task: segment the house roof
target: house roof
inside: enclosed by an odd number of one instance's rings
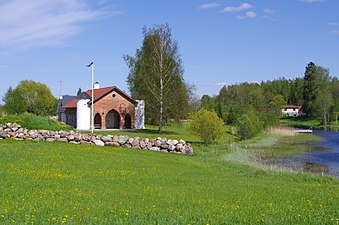
[[[136,105],[137,103],[137,102],[124,92],[115,86],[112,86],[108,87],[101,88],[97,89],[94,89],[94,103],[96,102],[108,94],[114,91],[115,91],[121,95],[133,104]],[[76,108],[77,106],[77,98],[73,99],[67,104],[62,107],[64,108]],[[88,90],[85,92],[89,97],[90,95],[90,100],[92,95],[92,90]],[[90,101],[89,104],[92,104],[92,101]]]
[[[62,98],[59,99],[57,107],[57,112],[62,112],[64,111],[64,107],[62,107],[68,104],[68,103],[77,97],[78,96],[63,95]]]
[[[302,108],[302,106],[288,105],[284,108],[289,109],[295,109],[296,108],[300,111]]]

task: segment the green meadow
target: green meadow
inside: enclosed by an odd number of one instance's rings
[[[229,159],[234,152],[228,148],[233,139],[231,135],[227,135],[216,145],[206,146],[200,143],[198,138],[191,135],[181,126],[167,126],[163,136],[169,138],[183,137],[186,141],[192,142],[195,152],[194,156],[187,156],[142,150],[94,146],[90,145],[75,145],[53,142],[44,142],[0,140],[0,224],[206,224],[339,224],[339,180],[333,177],[274,170],[255,166]],[[155,131],[155,126],[143,131],[126,132],[130,136],[159,136]],[[250,144],[245,142],[240,147]],[[269,138],[265,141],[270,142]]]

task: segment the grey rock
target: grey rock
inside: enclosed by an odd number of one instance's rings
[[[53,138],[47,138],[46,141],[48,142],[52,142],[56,140]]]
[[[174,151],[176,148],[177,147],[173,145],[169,145],[169,147],[167,149],[170,151]]]
[[[112,141],[114,142],[118,142],[119,141],[119,137],[117,136],[113,136]]]
[[[176,150],[181,152],[184,148],[184,145],[180,143],[176,145]]]
[[[68,135],[67,139],[69,140],[67,141],[74,141],[74,139],[75,139],[73,134],[69,134],[71,135]]]
[[[117,142],[106,142],[105,145],[107,146],[120,147],[120,144]]]
[[[161,144],[160,148],[163,149],[168,149],[169,145],[165,144]]]
[[[103,141],[99,140],[94,140],[93,143],[97,146],[104,146],[105,144]]]
[[[121,144],[119,145],[121,145],[125,144],[128,140],[129,138],[126,136],[119,136],[118,142]]]
[[[81,143],[75,141],[71,141],[68,143],[72,144],[76,144],[76,145]]]
[[[154,146],[159,147],[161,146],[162,142],[162,141],[157,139],[154,143]]]
[[[179,143],[180,143],[184,145],[187,143],[183,140],[181,139],[180,138]]]
[[[140,143],[140,148],[145,149],[147,146],[144,140],[141,140]]]
[[[67,142],[68,142],[67,138],[65,137],[63,138],[62,138],[57,139],[57,141],[66,143]]]
[[[158,147],[152,147],[150,148],[149,149],[149,150],[154,151],[160,151],[160,148]]]
[[[103,142],[112,142],[112,137],[110,136],[102,136],[101,139]]]

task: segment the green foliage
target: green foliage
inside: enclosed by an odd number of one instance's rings
[[[143,33],[144,40],[141,48],[136,50],[135,56],[124,55],[124,59],[128,65],[130,70],[127,80],[128,86],[133,98],[146,100],[145,109],[146,118],[150,119],[152,123],[159,123],[159,133],[162,133],[162,127],[166,119],[176,119],[184,117],[187,115],[189,96],[189,88],[185,83],[183,77],[183,69],[178,47],[178,43],[172,39],[171,29],[167,25],[160,25],[150,29],[144,28]]]
[[[201,140],[205,142],[206,143],[210,143],[214,142],[225,133],[224,123],[223,120],[220,118],[218,116],[215,112],[209,111],[205,109],[200,109],[197,113],[193,114],[192,115],[190,119],[192,120],[189,124],[189,130],[190,130],[201,138]]]
[[[49,88],[44,84],[37,82],[29,80],[22,80],[19,84],[12,92],[10,87],[8,90],[4,98],[5,100],[5,109],[7,113],[12,114],[19,114],[25,112],[32,113],[36,115],[51,115],[56,113],[57,100],[53,96]]]
[[[254,111],[248,111],[248,112],[242,115],[237,119],[236,124],[238,130],[237,132],[241,139],[249,139],[255,136],[261,132],[263,128],[263,125],[258,116]]]
[[[40,129],[57,131],[62,130],[73,130],[74,128],[68,125],[61,123],[60,123],[56,120],[48,118],[49,117],[39,116],[29,113],[22,113],[24,114],[12,115],[0,117],[0,124],[9,123],[17,123],[21,125],[23,127],[29,129]]]
[[[317,99],[321,94],[321,93],[325,91],[329,88],[330,84],[330,80],[329,71],[326,69],[322,67],[316,65],[312,62],[310,62],[307,66],[305,70],[304,82],[303,97],[304,102],[303,103],[303,111],[308,115],[313,116],[317,115],[317,110],[318,112],[320,107],[322,111],[323,110],[323,106],[319,105],[319,100],[317,103]]]
[[[286,106],[286,102],[284,98],[285,97],[281,95],[278,95],[274,96],[273,100],[269,102],[269,111],[278,117],[281,115],[281,109],[282,109]]]

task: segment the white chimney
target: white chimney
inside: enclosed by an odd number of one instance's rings
[[[100,87],[99,83],[97,82],[95,82],[93,86],[93,89],[99,89]]]

